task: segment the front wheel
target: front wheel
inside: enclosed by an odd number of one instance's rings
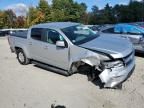
[[[17,58],[20,64],[25,65],[29,64],[30,61],[26,56],[23,50],[22,49],[18,49],[17,52]]]

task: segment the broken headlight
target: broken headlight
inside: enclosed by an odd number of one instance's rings
[[[124,65],[123,61],[119,60],[115,61],[109,61],[103,62],[103,65],[106,67],[104,68],[109,68],[120,67],[124,66]]]

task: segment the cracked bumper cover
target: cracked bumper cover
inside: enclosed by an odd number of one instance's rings
[[[127,66],[123,66],[115,68],[107,69],[104,70],[99,76],[102,82],[103,84],[104,82],[104,87],[108,87],[112,88],[125,81],[133,71],[133,70],[135,66],[135,60],[134,60]]]

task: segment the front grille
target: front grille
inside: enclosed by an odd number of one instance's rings
[[[125,66],[128,66],[130,63],[131,65],[131,63],[134,59],[134,52],[131,53],[127,56],[123,58],[123,59]]]

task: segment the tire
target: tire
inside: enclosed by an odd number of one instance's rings
[[[17,52],[17,58],[20,64],[25,65],[27,65],[31,62],[30,61],[26,56],[23,50],[22,49],[18,49]]]

